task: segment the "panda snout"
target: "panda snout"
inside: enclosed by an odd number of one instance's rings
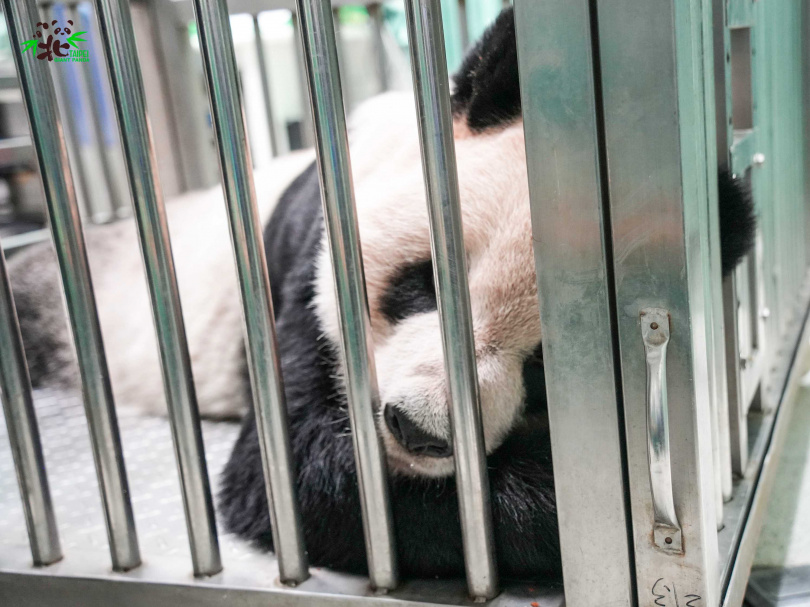
[[[451,444],[447,440],[428,433],[403,412],[392,405],[387,405],[384,410],[385,423],[395,440],[411,454],[436,458],[445,458],[451,456],[453,452]]]

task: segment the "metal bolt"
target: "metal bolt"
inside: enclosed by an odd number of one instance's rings
[[[673,541],[671,537],[666,537],[665,539],[665,543],[668,544],[672,544]]]
[[[650,326],[652,330],[657,330],[659,326],[657,323],[653,322]]]
[[[758,152],[753,155],[752,160],[753,164],[759,166],[763,165],[764,164],[766,159],[764,154],[760,152]]]

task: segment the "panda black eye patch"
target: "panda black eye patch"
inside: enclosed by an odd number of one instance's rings
[[[392,322],[397,322],[417,314],[435,311],[437,307],[436,295],[433,274],[432,263],[430,259],[402,267],[394,276],[381,299],[381,312]]]

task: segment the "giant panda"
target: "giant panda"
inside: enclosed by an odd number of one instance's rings
[[[513,12],[507,8],[468,54],[453,81],[454,130],[498,568],[504,578],[558,578],[561,568],[544,379],[541,330],[535,278]],[[438,314],[432,272],[427,213],[413,98],[410,93],[389,93],[363,103],[352,117],[350,135],[353,176],[380,395],[377,427],[387,455],[397,548],[402,574],[415,577],[463,575],[464,567]],[[338,320],[316,168],[311,151],[281,160],[256,177],[267,256],[305,540],[310,563],[361,574],[367,569],[357,480],[339,350]],[[206,417],[244,416],[241,430],[221,479],[219,514],[227,530],[267,550],[274,549],[255,421],[249,406],[250,392],[237,289],[221,191],[190,194],[167,206],[200,410]],[[155,413],[166,411],[139,252],[134,244],[135,230],[131,221],[88,231],[86,240],[117,404]],[[76,386],[76,374],[51,251],[42,246],[13,258],[10,272],[33,383],[39,385]],[[723,172],[719,173],[722,267],[727,275],[752,246],[756,224],[751,201],[743,185]]]

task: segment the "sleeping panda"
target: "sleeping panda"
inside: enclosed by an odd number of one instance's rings
[[[561,570],[532,241],[513,13],[507,8],[468,55],[454,81],[454,131],[498,567],[503,577],[522,578],[559,577]],[[402,574],[415,577],[463,575],[464,566],[439,324],[430,255],[430,240],[413,95],[389,93],[364,103],[352,117],[350,137],[354,183],[381,402],[376,424],[387,454],[398,556]],[[354,458],[339,352],[338,319],[317,174],[311,152],[280,160],[267,171],[257,173],[257,191],[266,225],[264,235],[306,545],[311,564],[363,574],[367,566]],[[222,479],[218,510],[227,529],[263,548],[273,548],[255,420],[248,407],[250,389],[240,323],[240,310],[221,192],[189,195],[167,206],[201,414],[211,417],[232,417],[248,411]],[[149,307],[137,248],[132,223],[87,231],[87,240],[116,403],[158,413],[165,409]],[[11,261],[12,282],[34,383],[75,385],[75,372],[51,251],[40,247]],[[729,273],[752,246],[756,226],[750,198],[741,184],[720,173],[722,272]]]

